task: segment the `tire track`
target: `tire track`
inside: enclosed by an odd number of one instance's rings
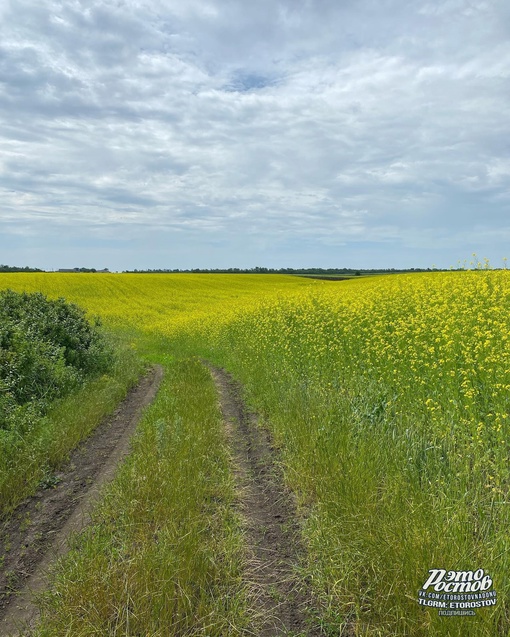
[[[57,484],[54,489],[41,490],[17,508],[13,515],[1,525],[0,550],[3,555],[3,565],[0,574],[0,637],[28,634],[38,619],[38,610],[33,598],[48,587],[48,575],[53,561],[67,551],[67,540],[70,534],[81,530],[89,521],[90,513],[100,494],[101,488],[114,477],[117,466],[129,452],[131,438],[141,417],[144,408],[154,399],[163,376],[163,367],[155,366],[128,395],[113,415],[99,426],[94,433],[73,452],[69,463],[56,476]]]
[[[246,576],[253,594],[256,615],[254,633],[257,637],[296,636],[318,637],[323,634],[319,629],[310,625],[309,610],[313,607],[311,592],[306,582],[299,578],[297,571],[304,548],[302,544],[295,506],[289,491],[284,487],[282,473],[276,461],[276,454],[271,444],[269,434],[258,427],[256,415],[248,411],[241,397],[241,387],[224,370],[205,363],[211,373],[218,390],[222,414],[232,447],[241,511],[244,521],[248,558]]]

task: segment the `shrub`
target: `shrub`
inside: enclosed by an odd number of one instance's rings
[[[0,429],[26,429],[39,416],[43,415],[49,405],[54,399],[65,395],[83,383],[86,378],[106,371],[111,367],[113,360],[113,351],[98,330],[98,323],[91,325],[86,318],[85,313],[81,308],[62,299],[50,300],[40,293],[18,293],[8,290],[0,292]]]

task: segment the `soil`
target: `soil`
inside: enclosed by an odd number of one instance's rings
[[[21,504],[9,518],[0,522],[0,636],[26,634],[37,620],[38,612],[33,597],[47,588],[48,572],[55,559],[66,552],[68,534],[81,530],[88,522],[90,512],[99,495],[102,486],[113,478],[117,465],[129,453],[131,437],[141,417],[143,409],[154,399],[163,375],[163,369],[158,366],[153,368],[128,395],[111,417],[107,419],[95,430],[94,434],[73,452],[68,463],[34,495]]]
[[[221,409],[232,447],[239,498],[240,509],[244,524],[245,539],[248,549],[247,571],[245,576],[251,586],[257,615],[254,633],[259,637],[293,636],[312,637],[323,635],[322,631],[313,625],[312,614],[313,600],[308,582],[298,572],[304,554],[296,505],[291,493],[284,485],[281,467],[278,462],[278,454],[267,431],[258,426],[256,414],[249,412],[241,397],[241,387],[225,371],[208,364],[219,394]]]

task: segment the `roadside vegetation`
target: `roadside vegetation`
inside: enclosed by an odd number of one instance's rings
[[[57,576],[57,592],[47,598],[47,615],[41,635],[65,634],[61,628],[73,621],[74,634],[226,635],[243,633],[248,612],[239,573],[240,545],[238,526],[230,505],[233,499],[228,458],[209,378],[194,357],[200,355],[229,370],[243,383],[247,399],[262,415],[279,448],[287,482],[298,497],[306,521],[303,533],[309,556],[304,568],[319,601],[321,623],[327,635],[338,635],[343,628],[355,635],[463,636],[492,637],[509,634],[509,491],[510,288],[508,271],[482,270],[363,278],[337,283],[285,276],[173,275],[2,275],[0,286],[16,277],[16,285],[68,298],[97,314],[145,359],[164,363],[170,376],[140,429],[134,451],[99,508],[95,525],[75,541],[80,549],[67,558]],[[439,617],[437,610],[418,606],[417,594],[432,569],[483,570],[491,575],[498,598],[496,607],[477,609],[475,617]],[[198,565],[184,557],[203,546]],[[196,588],[188,587],[191,568],[199,573]],[[178,525],[169,532],[161,520],[167,516]],[[162,607],[165,626],[154,619]],[[170,587],[158,597],[163,581]],[[179,495],[171,483],[179,478]]]
[[[340,625],[352,625],[358,635],[482,635],[486,637],[508,634],[509,566],[510,419],[509,414],[510,281],[508,272],[475,271],[471,272],[403,276],[354,282],[266,305],[258,311],[241,314],[218,332],[208,356],[225,366],[244,384],[249,402],[263,414],[282,450],[288,481],[309,511],[305,532],[309,553],[308,572],[322,600],[324,622],[334,635]],[[492,576],[499,599],[495,608],[478,610],[476,617],[439,617],[436,609],[425,610],[416,603],[417,593],[433,567],[449,570],[484,570]]]
[[[140,364],[132,365],[133,355],[112,346],[112,340],[86,319],[84,311],[62,299],[50,300],[40,293],[17,293],[11,290],[0,291],[0,515],[5,515],[44,480],[82,438],[87,436],[104,415],[113,409],[140,372]]]

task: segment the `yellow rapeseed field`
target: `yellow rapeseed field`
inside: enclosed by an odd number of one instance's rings
[[[129,274],[45,273],[0,273],[0,288],[10,288],[16,291],[41,292],[53,298],[62,297],[83,307],[92,315],[100,316],[108,326],[134,327],[148,333],[173,334],[186,327],[214,324],[227,322],[236,308],[249,308],[267,298],[274,298],[300,288],[321,286],[323,282],[288,276],[259,275],[199,274]]]
[[[327,395],[332,388],[346,385],[353,376],[368,386],[377,385],[384,400],[382,407],[396,423],[404,420],[412,403],[413,407],[413,427],[426,428],[433,444],[453,443],[473,452],[472,463],[486,466],[509,456],[508,413],[510,382],[510,274],[506,271],[483,271],[400,275],[357,280],[311,290],[301,289],[293,298],[267,303],[259,310],[238,315],[224,334],[231,348],[243,341],[251,343],[242,364],[248,367],[276,356],[275,373],[291,377],[300,377],[309,385],[314,383]],[[491,490],[498,490],[507,478],[487,471]]]
[[[266,417],[283,449],[289,482],[312,509],[305,532],[309,549],[309,575],[321,592],[330,624],[338,627],[341,617],[353,617],[361,634],[388,635],[486,635],[507,634],[501,623],[508,604],[509,535],[510,443],[509,411],[510,397],[510,274],[506,271],[473,271],[400,275],[350,281],[311,290],[299,290],[295,296],[238,315],[219,334],[217,345],[218,359],[243,380],[251,400]],[[492,575],[499,594],[497,611],[479,612],[466,631],[465,617],[445,619],[417,605],[416,594],[430,568],[467,569],[483,568]]]
[[[243,382],[248,400],[257,408],[272,430],[281,451],[287,479],[307,513],[304,535],[308,550],[307,572],[314,585],[326,624],[338,631],[346,620],[361,635],[480,635],[486,637],[508,634],[510,547],[509,539],[510,439],[510,273],[482,269],[470,271],[397,275],[333,282],[313,281],[293,277],[252,275],[142,275],[26,274],[0,275],[0,287],[40,291],[79,303],[112,327],[129,327],[166,337],[165,347],[209,358],[228,369]],[[440,618],[435,610],[423,609],[415,599],[431,568],[483,570],[491,574],[499,597],[496,609],[478,611],[466,633],[465,617]]]

